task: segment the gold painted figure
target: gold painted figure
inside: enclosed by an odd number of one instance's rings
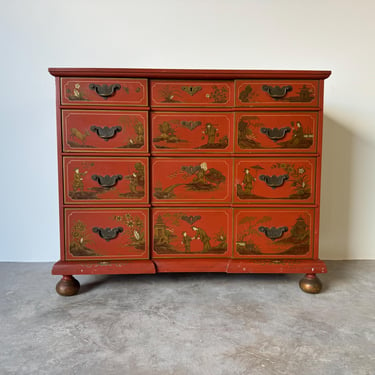
[[[206,184],[206,179],[205,175],[207,171],[207,164],[206,162],[202,162],[200,165],[200,169],[195,173],[196,175],[193,180],[193,183],[202,184]]]
[[[192,238],[187,235],[187,232],[183,232],[183,236],[182,241],[181,243],[183,244],[185,248],[185,252],[191,252],[191,244]]]
[[[73,191],[75,192],[80,189],[81,193],[84,189],[83,181],[83,177],[87,174],[87,171],[83,172],[85,173],[80,173],[78,167],[75,171],[73,181]]]
[[[210,238],[205,231],[201,228],[200,228],[193,226],[192,228],[195,232],[195,237],[192,239],[199,239],[203,244],[203,251],[209,251],[211,248],[210,242]]]
[[[245,175],[243,181],[244,186],[244,190],[246,194],[251,194],[251,192],[253,188],[253,184],[256,180],[250,173],[249,169],[246,168],[245,171]]]
[[[207,125],[206,123],[206,128],[204,132],[203,133],[207,135],[208,139],[207,144],[210,145],[215,144],[216,138],[218,136],[217,133],[218,130],[212,124],[208,123]]]

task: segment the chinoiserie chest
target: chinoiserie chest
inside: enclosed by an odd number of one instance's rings
[[[330,71],[268,71],[117,69],[88,69],[50,68],[50,73],[56,77],[61,249],[60,260],[53,266],[52,274],[64,276],[57,285],[57,292],[65,296],[78,293],[79,285],[73,274],[127,274],[169,272],[286,273],[305,273],[300,285],[305,292],[318,293],[322,285],[315,274],[326,272],[325,264],[318,258],[320,184],[323,108],[323,84]]]

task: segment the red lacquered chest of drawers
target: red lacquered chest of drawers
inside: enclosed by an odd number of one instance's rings
[[[72,275],[87,274],[148,274],[162,272],[290,273],[304,273],[299,285],[305,292],[318,293],[322,284],[315,274],[327,272],[325,264],[319,258],[319,222],[324,80],[330,76],[330,71],[189,70],[151,69],[92,69],[50,68],[49,72],[56,78],[56,100],[58,147],[61,248],[60,259],[51,270],[53,274],[63,276],[55,288],[60,295],[73,295],[79,291],[79,283]]]

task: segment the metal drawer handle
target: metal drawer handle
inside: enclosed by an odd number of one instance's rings
[[[281,87],[279,86],[275,86],[263,85],[262,87],[263,91],[267,92],[273,99],[280,99],[284,97],[287,93],[288,91],[292,91],[292,86],[289,85]]]
[[[91,176],[92,180],[97,181],[101,186],[107,188],[112,187],[118,182],[116,181],[122,180],[123,176],[121,175],[115,175],[111,176],[107,175],[103,176],[97,175],[93,175]]]
[[[258,228],[259,231],[264,233],[268,239],[275,240],[279,238],[283,235],[283,233],[288,231],[288,227],[285,226],[277,228],[275,227],[270,227],[272,228],[262,226]]]
[[[114,84],[108,85],[106,84],[100,85],[92,83],[90,83],[89,86],[90,89],[95,91],[97,94],[105,99],[114,95],[116,91],[116,90],[121,89],[121,85],[119,84]]]
[[[103,228],[95,227],[91,230],[95,233],[98,233],[100,237],[107,241],[111,240],[116,238],[119,233],[123,232],[123,228],[122,227],[108,228]]]
[[[265,182],[267,185],[273,189],[277,187],[279,187],[283,185],[284,181],[288,180],[289,179],[289,175],[285,174],[285,175],[276,176],[276,175],[269,176],[265,175],[260,175],[259,178],[260,180]]]
[[[198,92],[202,90],[202,87],[200,86],[183,86],[182,89],[184,91],[190,95],[192,96],[196,94]]]
[[[109,126],[102,127],[99,127],[94,125],[90,127],[90,130],[98,135],[98,136],[106,141],[107,141],[115,136],[118,131],[119,133],[122,129],[122,127],[120,126],[107,127]]]
[[[260,130],[261,132],[262,133],[266,135],[272,140],[276,142],[277,141],[285,137],[286,134],[291,131],[291,128],[289,127],[277,128],[272,128],[274,129],[262,127]]]

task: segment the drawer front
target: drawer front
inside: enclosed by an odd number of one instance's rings
[[[86,111],[76,110],[62,110],[62,128],[63,148],[64,152],[130,152],[147,152],[148,146],[148,112],[105,111],[87,110]]]
[[[86,259],[90,260],[101,259],[149,259],[148,233],[149,214],[147,209],[141,209],[65,209],[65,252],[67,260],[79,260]]]
[[[61,105],[107,105],[134,106],[147,106],[148,102],[147,93],[147,79],[130,79],[118,78],[114,79],[98,78],[61,78]]]
[[[313,107],[319,105],[319,81],[309,80],[304,81],[290,80],[270,80],[266,81],[258,80],[236,80],[236,106],[253,107],[287,107],[298,106]]]
[[[236,127],[236,132],[235,151],[240,153],[252,151],[257,152],[279,152],[284,153],[301,152],[312,153],[317,151],[317,146],[318,112],[238,112],[235,117]]]
[[[297,203],[306,204],[313,204],[315,201],[315,188],[316,158],[290,158],[286,159],[282,158],[243,158],[236,159],[234,168],[235,172],[235,187],[234,202],[248,203],[285,204]]]
[[[208,107],[220,107],[233,106],[234,102],[234,85],[232,81],[183,81],[151,80],[151,106],[176,107],[197,107],[201,106]]]
[[[152,137],[152,152],[180,152],[189,151],[210,153],[217,152],[233,152],[233,113],[212,113],[180,112],[169,113],[167,112],[153,112],[151,117]]]
[[[104,158],[86,158],[64,157],[64,195],[65,203],[88,204],[92,203],[137,204],[143,204],[148,202],[148,160],[146,157],[132,158],[116,158],[112,157]]]
[[[274,257],[279,258],[311,258],[313,255],[314,241],[314,209],[305,208],[301,209],[234,209],[234,257],[243,257],[254,258],[265,257],[270,258]]]
[[[193,258],[226,257],[231,256],[232,252],[231,245],[232,209],[218,209],[198,208],[192,209],[181,208],[177,209],[156,208],[152,210],[152,258]]]
[[[232,182],[232,160],[223,158],[153,158],[152,163],[152,202],[161,204],[176,203],[227,203],[231,202]]]

